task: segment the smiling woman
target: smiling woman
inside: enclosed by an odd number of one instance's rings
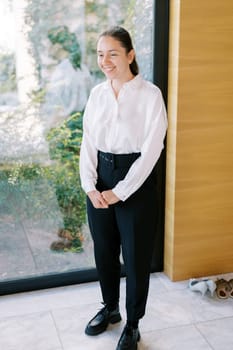
[[[87,195],[87,212],[90,229],[94,243],[95,259],[99,277],[103,300],[105,306],[88,324],[85,331],[89,335],[96,335],[105,331],[109,323],[116,323],[122,319],[119,310],[120,276],[120,253],[121,249],[126,272],[126,305],[127,323],[117,346],[117,350],[136,350],[140,335],[138,328],[139,320],[144,316],[148,292],[153,249],[156,233],[158,205],[156,201],[156,166],[163,149],[167,126],[166,109],[159,88],[143,78],[135,68],[137,64],[130,35],[123,27],[115,26],[100,35],[97,45],[98,65],[106,77],[106,81],[95,86],[92,90],[84,113],[83,134],[80,156],[80,166],[81,184]],[[129,127],[125,128],[126,123]]]

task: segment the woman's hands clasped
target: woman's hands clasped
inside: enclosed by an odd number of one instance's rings
[[[87,193],[88,196],[92,203],[94,207],[98,209],[99,208],[105,209],[109,207],[109,205],[117,203],[117,202],[121,200],[114,194],[112,190],[108,190],[101,192],[95,190]]]

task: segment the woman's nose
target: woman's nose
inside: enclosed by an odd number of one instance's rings
[[[105,64],[107,64],[109,61],[109,56],[108,55],[104,55],[102,59],[102,63]]]

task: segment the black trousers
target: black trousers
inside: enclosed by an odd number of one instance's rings
[[[156,174],[154,169],[150,175],[139,189],[124,202],[122,201],[110,206],[106,209],[95,209],[88,197],[87,200],[87,209],[89,225],[94,244],[94,250],[96,266],[98,273],[104,303],[112,306],[118,304],[119,300],[120,274],[121,270],[120,259],[121,247],[126,273],[126,302],[127,320],[133,322],[138,320],[144,316],[148,293],[150,272],[156,228]],[[141,154],[120,155],[116,155],[100,152],[98,154],[98,176],[97,189],[101,191],[113,188],[120,180],[124,178],[133,162]]]

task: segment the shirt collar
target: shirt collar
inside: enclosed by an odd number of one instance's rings
[[[141,75],[139,74],[137,75],[132,79],[128,81],[123,84],[122,88],[133,88],[131,89],[139,88],[141,84],[143,79]],[[104,83],[104,88],[107,89],[111,88],[111,80],[106,80],[105,85]]]

